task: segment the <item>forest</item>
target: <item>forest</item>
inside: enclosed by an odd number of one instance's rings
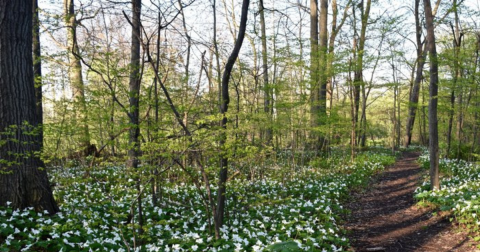
[[[436,239],[461,251],[480,250],[480,3],[475,0],[431,1],[353,0],[0,0],[0,251],[390,251],[448,251],[432,245]],[[406,216],[395,230],[392,216]],[[455,232],[454,238],[443,240],[448,232]],[[376,237],[379,232],[391,234],[386,238]],[[407,225],[412,234],[400,234]],[[427,238],[434,233],[444,238]],[[379,231],[368,225],[377,223]]]

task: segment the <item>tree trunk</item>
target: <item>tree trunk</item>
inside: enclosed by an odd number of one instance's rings
[[[318,126],[325,124],[326,119],[327,97],[327,63],[328,41],[328,0],[320,0],[319,32],[319,49],[318,47],[319,55],[319,67],[318,72],[320,93],[319,91],[318,106],[317,125]],[[318,149],[323,149],[325,142],[325,132],[320,132],[317,145],[318,145]]]
[[[247,22],[248,9],[250,1],[248,0],[243,0],[242,7],[242,11],[239,31],[237,39],[236,39],[234,48],[226,63],[224,72],[222,77],[221,96],[221,101],[220,112],[223,117],[220,123],[221,129],[221,134],[220,147],[222,152],[225,151],[225,145],[227,138],[227,119],[226,114],[228,110],[229,101],[229,90],[228,90],[231,73],[236,60],[237,60],[239,52],[242,46],[245,35]],[[216,215],[214,218],[216,233],[220,234],[219,229],[223,226],[225,209],[226,194],[226,185],[228,173],[228,160],[227,153],[222,153],[220,159],[220,167],[217,197],[217,209],[215,213]]]
[[[311,139],[316,139],[316,128],[318,123],[319,105],[319,96],[320,92],[319,81],[319,66],[318,33],[318,0],[310,0],[310,42],[311,46],[310,57],[310,100],[311,128],[312,126],[311,135]],[[318,149],[318,145],[314,142],[310,144],[313,149]]]
[[[78,57],[79,51],[76,32],[77,22],[75,14],[74,0],[64,0],[65,16],[65,21],[67,28],[67,45],[69,61],[69,80],[73,94],[75,115],[80,128],[80,148],[85,151],[85,155],[90,155],[87,150],[89,149],[90,143],[90,138],[88,126],[86,102],[85,99],[85,90],[82,73],[82,66],[79,58]]]
[[[34,77],[35,89],[36,109],[36,113],[39,119],[39,124],[43,125],[43,117],[42,96],[42,74],[41,67],[42,69],[41,61],[41,57],[40,34],[40,25],[38,13],[38,0],[33,0],[33,65]],[[43,139],[43,131],[40,131],[41,137],[40,139]],[[43,148],[43,141],[40,143]]]
[[[356,123],[358,123],[358,114],[360,102],[360,91],[365,92],[365,84],[363,80],[363,62],[365,46],[367,25],[368,25],[368,21],[371,4],[371,0],[367,0],[366,6],[364,8],[364,1],[362,0],[360,4],[361,10],[361,30],[358,48],[357,51],[358,52],[354,78],[355,95]],[[361,132],[359,136],[362,139],[361,144],[362,148],[365,146],[366,122],[366,104],[367,100],[365,94],[364,96],[362,108],[362,117],[365,121],[360,125],[363,126],[360,130]]]
[[[266,31],[266,27],[264,13],[265,9],[264,8],[263,0],[259,0],[259,9],[261,30],[262,52],[262,63],[264,86],[264,111],[267,117],[268,117],[267,121],[268,125],[267,126],[265,139],[267,147],[271,144],[272,138],[272,129],[271,125],[272,121],[272,108],[273,108],[271,100],[271,90],[269,82],[268,69],[267,46]]]
[[[130,107],[129,114],[130,125],[129,134],[129,143],[127,167],[135,169],[138,168],[140,151],[140,144],[139,137],[140,133],[139,122],[139,101],[141,77],[140,53],[141,19],[140,21],[141,13],[141,0],[132,0],[132,11],[133,15],[131,23],[132,28],[131,41],[131,59],[130,66],[129,89],[129,103]],[[139,194],[138,201],[138,209],[140,232],[142,231],[143,220],[142,205],[142,198]],[[140,179],[137,177],[137,190],[140,194]]]
[[[439,158],[438,135],[438,121],[437,116],[438,94],[438,63],[435,38],[433,18],[430,0],[424,0],[425,16],[427,32],[427,38],[429,51],[430,65],[430,76],[429,99],[429,141],[430,163],[430,174],[431,190],[440,190],[439,175]]]
[[[427,54],[426,45],[427,43],[425,41],[425,47],[422,51],[422,44],[421,40],[422,32],[422,27],[420,21],[419,4],[420,0],[415,0],[415,16],[416,32],[417,54],[417,64],[416,75],[411,93],[410,92],[409,102],[408,115],[406,127],[405,147],[407,147],[411,144],[412,136],[413,129],[415,121],[418,104],[419,97],[419,93],[421,82],[423,78],[423,70],[425,61]]]
[[[221,76],[220,59],[220,55],[218,47],[217,34],[217,19],[216,12],[217,14],[216,7],[216,0],[213,0],[212,6],[213,10],[213,42],[216,62],[216,68],[217,76],[216,81],[217,79],[218,95],[218,105],[221,111],[220,105],[221,107],[222,101],[222,89]]]
[[[38,156],[42,140],[40,134],[31,134],[37,131],[41,120],[36,111],[36,105],[32,54],[33,20],[33,6],[32,1],[0,1],[0,63],[0,172],[0,206],[9,205],[14,208],[21,208],[32,207],[38,211],[46,210],[52,215],[59,210],[54,200],[44,165]]]
[[[401,142],[401,98],[400,100],[401,94],[401,90],[398,86],[398,80],[396,85],[397,91],[397,98],[398,96],[397,103],[397,123],[396,121],[397,127],[396,135],[397,139],[396,140],[397,146],[400,146]]]
[[[472,145],[469,157],[469,161],[472,161],[473,157],[472,157],[475,151],[478,140],[477,135],[478,135],[479,117],[478,112],[480,108],[480,102],[476,101],[474,106],[475,106],[474,120],[473,123],[474,124],[473,128],[473,132]],[[476,79],[475,77],[476,75],[476,70],[478,67],[480,59],[480,32],[476,32],[476,38],[475,59],[474,70],[472,76],[472,83],[475,83]],[[475,96],[477,96],[478,92],[478,85],[475,89]]]
[[[336,0],[332,0],[331,4],[332,8],[332,14],[331,31],[329,39],[328,51],[326,72],[327,76],[327,100],[329,100],[329,110],[331,111],[333,107],[334,93],[335,86],[334,83],[334,69],[333,65],[335,52],[335,41],[338,33],[341,29],[348,15],[347,12],[350,6],[351,2],[350,0],[345,7],[344,12],[339,24],[337,25],[338,8]],[[329,133],[331,138],[336,134],[336,129],[331,128]],[[337,100],[339,95],[338,88],[338,84],[337,87]]]
[[[447,133],[447,143],[446,156],[448,159],[450,152],[451,146],[451,142],[453,126],[453,121],[455,106],[455,82],[457,81],[454,81],[454,84],[451,91],[450,96],[450,103],[448,124]]]
[[[461,141],[461,136],[463,124],[463,88],[461,79],[463,78],[463,72],[461,60],[460,55],[463,33],[460,29],[460,22],[458,14],[458,7],[457,0],[453,0],[453,6],[455,17],[455,28],[452,27],[454,38],[454,60],[455,76],[454,78],[455,84],[458,88],[458,101],[457,99],[458,104],[457,109],[458,107],[458,112],[456,132],[456,138],[458,142],[457,145],[457,153],[456,157],[460,159]]]
[[[127,166],[133,168],[137,168],[140,144],[138,137],[139,137],[139,97],[141,76],[140,67],[140,42],[141,26],[140,22],[141,4],[141,0],[132,0],[133,17],[131,23],[132,27],[131,44],[131,59],[130,66],[129,89],[129,101],[130,109],[128,114],[131,126],[129,132],[129,145]]]

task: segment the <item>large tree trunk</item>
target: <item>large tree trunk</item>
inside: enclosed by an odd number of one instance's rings
[[[9,205],[14,208],[34,207],[37,211],[47,210],[52,215],[59,210],[54,200],[44,165],[38,156],[42,140],[40,134],[30,134],[39,128],[40,118],[36,110],[36,105],[32,53],[32,23],[33,6],[32,1],[0,1],[0,101],[0,206]]]
[[[232,70],[241,48],[245,36],[247,21],[249,2],[249,0],[243,0],[242,7],[242,12],[238,36],[235,42],[235,46],[226,63],[224,72],[222,77],[221,100],[220,112],[223,117],[220,123],[221,129],[222,130],[220,144],[220,148],[224,151],[227,135],[226,131],[227,127],[227,119],[226,114],[228,110],[229,100],[229,83]],[[220,156],[220,167],[217,197],[217,207],[214,218],[216,233],[220,234],[219,230],[222,225],[223,227],[225,208],[226,194],[226,185],[228,174],[228,158],[225,153]]]
[[[437,57],[433,18],[430,0],[424,0],[425,16],[427,32],[427,38],[429,51],[430,65],[430,77],[429,100],[429,141],[430,163],[430,172],[431,190],[440,190],[439,177],[439,158],[438,135],[438,121],[437,116],[438,94],[438,61]]]
[[[85,89],[82,72],[82,66],[79,57],[78,58],[79,51],[76,32],[77,22],[75,14],[74,0],[64,0],[65,16],[65,21],[67,28],[67,45],[69,61],[69,79],[73,95],[75,114],[77,122],[80,128],[80,148],[85,151],[85,155],[91,155],[88,151],[90,144],[90,137],[87,118],[87,111],[85,97]]]

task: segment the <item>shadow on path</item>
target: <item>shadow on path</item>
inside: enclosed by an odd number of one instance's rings
[[[353,201],[347,206],[352,212],[351,218],[345,227],[350,232],[349,236],[352,246],[351,251],[430,251],[434,252],[451,251],[479,251],[472,246],[467,234],[456,231],[452,224],[448,221],[448,217],[433,214],[429,209],[417,207],[413,195],[421,176],[422,171],[416,162],[419,153],[407,153],[393,165],[389,167],[374,181],[366,192],[353,195]]]

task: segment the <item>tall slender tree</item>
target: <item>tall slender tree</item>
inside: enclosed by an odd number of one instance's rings
[[[272,138],[271,115],[272,113],[272,100],[271,89],[269,81],[268,60],[268,53],[266,33],[265,10],[263,0],[259,0],[259,9],[261,30],[262,52],[262,64],[264,87],[264,111],[267,116],[269,121],[267,126],[265,139],[268,146],[271,144]]]
[[[318,0],[310,0],[310,44],[311,46],[310,55],[310,113],[311,127],[313,128],[312,133],[313,136],[317,135],[314,128],[317,127],[319,110],[319,96],[320,92],[319,85],[319,62],[318,39]],[[314,141],[311,146],[316,149],[318,147]],[[316,137],[312,138],[316,140]]]
[[[458,105],[457,108],[458,112],[456,130],[456,140],[458,141],[457,148],[457,158],[459,158],[460,153],[462,129],[463,125],[463,86],[462,82],[463,76],[463,72],[461,58],[461,53],[462,41],[464,34],[461,30],[460,21],[458,13],[458,9],[460,4],[455,0],[453,2],[453,9],[455,22],[455,26],[451,24],[454,41],[453,40],[454,50],[454,73],[453,80],[454,84],[453,86],[457,91],[457,101]],[[450,140],[447,147],[447,155],[448,157],[451,147]],[[449,124],[449,135],[451,135],[451,128]],[[455,112],[452,108],[451,112],[454,113]],[[453,116],[449,117],[453,119]]]
[[[80,148],[85,151],[86,156],[93,153],[88,153],[90,145],[90,136],[88,127],[87,110],[85,96],[85,86],[83,80],[82,68],[81,61],[79,57],[79,50],[77,36],[77,23],[74,0],[64,0],[65,21],[67,28],[67,46],[69,62],[69,78],[70,84],[73,94],[74,105],[76,118],[80,128]]]
[[[366,34],[370,12],[371,6],[371,0],[367,0],[365,4],[363,0],[361,0],[359,5],[361,13],[361,28],[360,35],[358,43],[356,63],[355,68],[354,80],[355,100],[355,115],[356,125],[360,127],[360,131],[358,136],[360,141],[360,146],[365,146],[367,121],[366,116],[366,106],[367,102],[366,97],[365,83],[363,79],[364,58],[365,54],[365,50]],[[362,114],[360,126],[358,123],[358,114],[360,103],[360,92],[362,92]]]
[[[416,64],[416,74],[410,94],[409,99],[408,110],[408,114],[406,128],[406,133],[404,145],[407,147],[411,144],[413,128],[415,122],[418,103],[419,97],[420,85],[422,81],[423,77],[423,69],[427,54],[427,51],[424,47],[424,43],[426,46],[426,42],[422,42],[422,25],[420,21],[420,13],[419,9],[420,5],[420,0],[415,0],[415,12],[414,10],[415,20],[416,48],[417,57]]]
[[[425,17],[426,23],[428,47],[430,63],[430,76],[429,99],[429,110],[428,114],[429,124],[429,141],[430,163],[430,172],[431,190],[440,189],[439,178],[439,157],[438,134],[438,121],[437,117],[438,97],[438,64],[434,28],[434,18],[431,5],[430,0],[424,0]]]
[[[319,81],[319,87],[318,106],[317,125],[319,126],[325,124],[326,117],[327,99],[327,63],[328,41],[328,0],[320,0],[319,32],[319,43],[318,47],[319,57],[319,67],[318,71]],[[321,132],[318,139],[318,148],[321,149],[324,147],[325,141],[325,134]]]
[[[247,22],[248,11],[250,0],[243,0],[241,17],[239,31],[234,48],[227,61],[224,72],[222,77],[221,100],[220,112],[223,118],[220,122],[222,132],[220,142],[220,148],[225,148],[227,137],[226,131],[227,127],[227,114],[230,100],[229,95],[229,83],[234,64],[237,59],[245,37]],[[223,225],[225,212],[226,190],[226,184],[228,176],[228,158],[226,152],[225,154],[223,149],[220,159],[220,168],[218,185],[216,215],[214,218],[215,224],[215,228],[218,229]],[[216,233],[220,233],[217,229]]]
[[[0,1],[0,100],[0,206],[10,205],[11,207],[18,208],[34,207],[38,211],[46,210],[52,215],[59,210],[54,200],[46,171],[43,164],[38,155],[42,143],[41,135],[37,132],[41,120],[36,111],[36,105],[33,66],[32,52],[33,22],[33,1]]]
[[[127,167],[135,169],[139,167],[140,143],[139,136],[140,136],[139,113],[139,101],[141,78],[140,47],[141,49],[141,0],[132,0],[132,15],[131,24],[132,28],[131,41],[131,58],[130,65],[129,88],[129,111],[128,113],[130,125],[129,134],[129,143]],[[138,213],[140,228],[143,224],[142,203],[141,193],[138,198]],[[137,189],[139,193],[141,192],[139,179],[137,179]]]

